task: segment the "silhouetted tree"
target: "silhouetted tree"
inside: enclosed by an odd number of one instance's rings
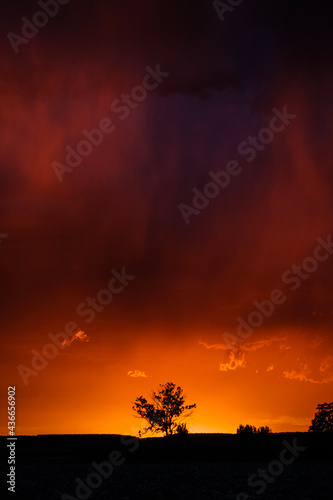
[[[248,425],[240,425],[237,429],[237,434],[249,435],[256,434],[263,434],[272,432],[272,430],[267,426],[261,426],[257,430],[255,426],[250,425],[246,424]]]
[[[176,387],[174,383],[169,382],[165,384],[160,384],[157,392],[153,391],[151,398],[153,403],[150,403],[142,396],[136,399],[132,407],[139,417],[145,419],[149,425],[144,431],[158,432],[162,432],[167,436],[172,435],[179,426],[179,422],[185,418],[187,418],[193,413],[193,409],[196,408],[196,404],[189,405],[185,405],[185,397],[183,394],[183,390],[180,386]],[[184,432],[184,426],[181,431]]]
[[[315,414],[315,416],[308,430],[310,432],[333,432],[333,402],[329,403],[318,404],[317,409],[318,410]]]

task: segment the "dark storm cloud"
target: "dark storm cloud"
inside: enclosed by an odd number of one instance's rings
[[[110,269],[124,266],[137,277],[131,289],[105,313],[126,322],[220,326],[222,321],[232,325],[236,316],[251,304],[249,297],[264,296],[289,266],[306,256],[317,236],[324,236],[330,224],[328,190],[322,178],[329,178],[327,154],[330,120],[324,117],[330,86],[320,80],[318,71],[324,72],[329,48],[329,3],[310,9],[310,2],[244,2],[221,23],[211,2],[81,2],[73,0],[15,55],[6,37],[2,39],[4,78],[2,99],[7,105],[1,127],[4,140],[2,199],[4,214],[0,231],[11,235],[2,249],[6,271],[3,283],[9,325],[14,317],[41,316],[41,331],[57,320],[57,329],[70,319],[77,304],[89,294],[94,295],[106,283]],[[50,165],[53,160],[63,161],[66,145],[76,146],[83,128],[93,129],[104,116],[110,116],[109,103],[142,82],[146,65],[158,65],[171,75],[123,122],[118,119],[116,132],[59,185]],[[235,157],[242,165],[243,173],[186,228],[178,207],[180,202],[191,203],[194,188],[203,189],[211,170],[218,172]],[[272,108],[285,105],[300,118],[249,165],[236,151],[240,143],[269,123]],[[14,2],[2,18],[3,33],[21,31],[21,15],[32,16],[37,7],[35,2]],[[296,321],[312,304],[310,295],[300,294],[284,310],[285,322]],[[324,296],[328,286],[324,279],[318,284]],[[315,153],[322,161],[314,163]]]

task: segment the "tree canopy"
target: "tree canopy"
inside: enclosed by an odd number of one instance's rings
[[[310,432],[333,432],[333,402],[329,403],[318,404],[317,409],[318,410],[315,414],[315,416],[308,430]]]
[[[184,431],[186,427],[184,424],[180,425],[180,423],[183,419],[187,418],[193,413],[193,409],[196,408],[196,404],[185,405],[185,397],[183,394],[183,389],[171,382],[164,384],[159,384],[159,391],[152,391],[151,402],[142,396],[138,397],[133,404],[133,409],[139,418],[143,418],[149,425],[143,430],[146,432],[150,431],[156,433],[162,432],[167,436],[172,434],[180,430]]]

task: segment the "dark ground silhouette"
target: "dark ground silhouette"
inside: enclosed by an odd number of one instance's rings
[[[269,434],[247,436],[226,434],[192,434],[167,438],[148,438],[144,440],[116,435],[74,435],[18,436],[16,451],[18,460],[16,469],[17,491],[13,497],[17,500],[72,500],[76,498],[77,477],[86,485],[88,475],[97,470],[91,465],[109,461],[110,453],[116,451],[117,462],[108,478],[101,479],[101,486],[87,489],[85,499],[150,500],[214,499],[241,500],[259,499],[310,500],[331,500],[333,488],[333,435],[328,433],[273,433]],[[296,453],[294,462],[283,467],[283,471],[270,482],[265,482],[264,493],[258,494],[259,486],[255,488],[248,485],[248,478],[262,468],[266,469],[272,461],[278,461],[285,442],[302,449]],[[6,448],[6,437],[0,437],[2,451]],[[7,467],[1,467],[2,478],[6,473]],[[290,459],[293,454],[288,451],[286,456]],[[243,492],[247,496],[239,496]],[[66,493],[68,497],[61,498]]]

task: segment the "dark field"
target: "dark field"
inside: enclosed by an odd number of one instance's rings
[[[152,464],[129,464],[125,463],[87,497],[93,499],[139,500],[218,499],[235,500],[241,491],[251,494],[251,489],[246,483],[248,476],[257,470],[259,466],[265,467],[266,464]],[[333,464],[295,464],[285,471],[272,484],[268,485],[265,492],[260,495],[255,493],[248,497],[252,499],[315,500],[332,500],[333,482]],[[46,500],[61,499],[61,494],[66,493],[75,498],[76,476],[84,480],[93,469],[87,465],[78,465],[46,466],[26,465],[19,473],[17,493],[11,497],[24,500]]]
[[[130,500],[224,499],[243,500],[257,499],[312,500],[333,500],[333,483],[332,436],[295,433],[262,436],[212,435],[190,435],[182,439],[176,437],[171,439],[155,438],[140,440],[118,436],[54,436],[18,437],[16,448],[17,461],[16,476],[16,493],[10,493],[10,497],[21,500],[68,500],[76,498]],[[296,443],[295,459],[292,463],[281,466],[276,465],[287,441],[291,447]],[[105,466],[104,472],[108,477],[102,479],[91,463],[109,462],[111,451],[115,466]],[[81,495],[77,496],[78,478],[86,485],[88,476],[92,481],[90,487],[82,486]],[[258,477],[258,468],[266,470],[268,481]],[[1,467],[2,480],[8,472],[8,466]],[[288,460],[292,460],[293,454],[289,449],[284,455]],[[1,437],[1,451],[6,448],[5,438]],[[252,474],[256,475],[252,486],[247,483]],[[94,480],[101,485],[95,486]]]

